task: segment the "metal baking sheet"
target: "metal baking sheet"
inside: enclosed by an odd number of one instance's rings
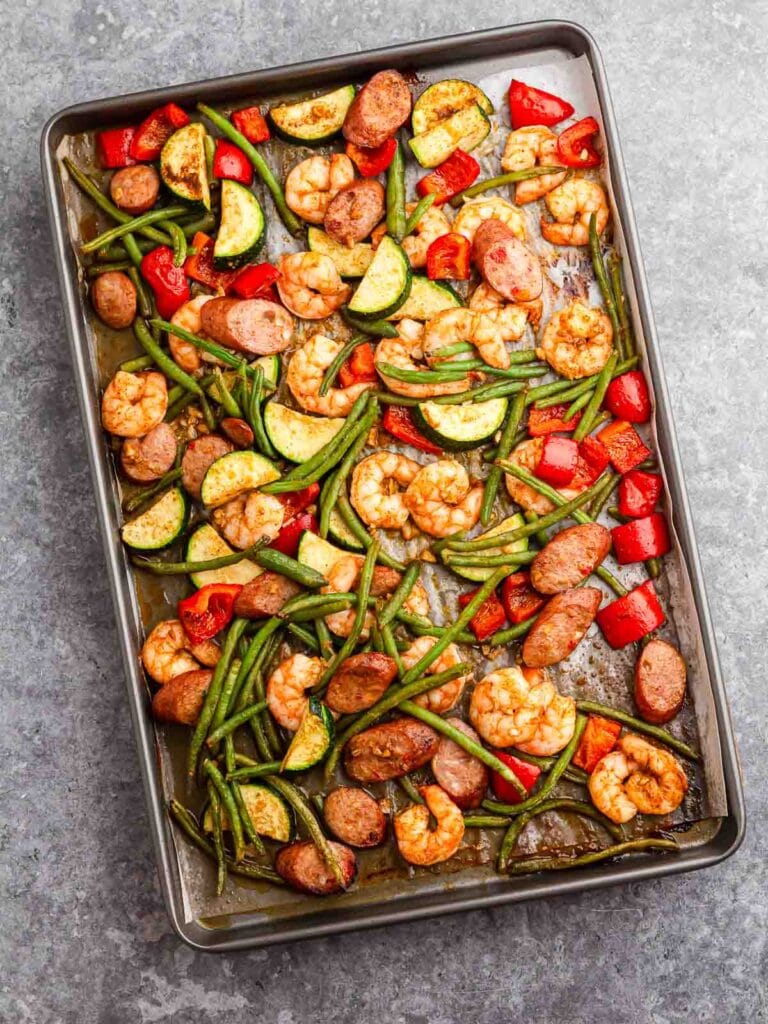
[[[49,212],[75,370],[128,683],[130,706],[140,757],[161,884],[173,926],[183,940],[200,949],[221,950],[323,934],[433,914],[567,892],[711,865],[736,851],[744,832],[744,805],[732,733],[703,587],[633,220],[602,61],[593,39],[579,26],[562,22],[544,22],[440,39],[83,104],[55,114],[42,133],[42,157]],[[483,867],[482,855],[460,873],[434,873],[415,886],[384,871],[378,885],[364,887],[331,901],[300,899],[268,913],[252,911],[253,894],[244,888],[244,913],[228,905],[226,914],[204,918],[191,912],[187,894],[194,889],[188,874],[202,867],[186,848],[179,859],[163,805],[163,757],[148,713],[146,688],[137,661],[143,631],[140,595],[134,586],[118,534],[120,519],[119,496],[99,418],[100,364],[83,308],[81,279],[69,237],[68,210],[55,156],[64,139],[103,125],[134,120],[166,101],[224,103],[255,98],[264,103],[276,96],[362,80],[381,67],[393,66],[433,79],[453,75],[491,84],[496,73],[581,58],[591,71],[606,138],[618,244],[624,255],[637,336],[644,338],[655,395],[656,443],[674,513],[680,577],[672,582],[685,607],[694,607],[696,622],[689,622],[688,654],[706,685],[704,710],[694,694],[702,746],[717,753],[715,779],[706,778],[707,811],[718,814],[687,830],[685,847],[680,856],[636,859],[554,874],[504,878]],[[460,60],[445,62],[451,52],[461,55]]]

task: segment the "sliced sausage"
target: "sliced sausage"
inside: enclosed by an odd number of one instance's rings
[[[652,639],[644,647],[636,664],[634,695],[638,710],[643,719],[654,724],[664,724],[672,720],[679,712],[685,699],[687,674],[685,662],[677,648],[666,641],[659,639]]]
[[[219,424],[221,430],[225,435],[237,448],[244,449],[252,447],[254,440],[254,434],[252,429],[246,421],[238,417],[224,417]]]
[[[217,434],[208,434],[189,442],[182,459],[182,485],[193,498],[200,498],[201,485],[206,472],[214,461],[233,450],[233,446],[229,441]]]
[[[279,613],[286,602],[300,593],[302,589],[300,585],[275,572],[267,571],[244,585],[236,599],[233,613],[240,618],[257,619],[268,618]]]
[[[556,594],[543,608],[525,640],[522,651],[523,662],[530,667],[545,667],[555,664],[569,656],[579,643],[594,620],[602,599],[602,592],[596,588],[582,587]]]
[[[510,302],[524,302],[539,298],[543,288],[543,278],[541,266],[535,254],[516,237],[509,227],[500,220],[488,219],[481,223],[474,236],[472,254],[479,271],[487,283]]]
[[[294,324],[291,314],[277,303],[261,299],[239,299],[231,297],[217,297],[206,303],[201,310],[201,325],[203,333],[219,343],[246,354],[265,355],[279,353],[291,343]]]
[[[143,437],[126,439],[120,451],[120,461],[122,470],[131,481],[138,483],[149,483],[157,480],[172,468],[177,454],[177,444],[175,435],[169,424],[162,422]]]
[[[158,172],[153,166],[144,164],[122,168],[115,173],[110,182],[110,195],[116,206],[123,211],[132,215],[139,215],[151,209],[157,201],[160,189],[160,178]]]
[[[354,144],[365,147],[377,147],[394,135],[410,116],[412,100],[410,90],[404,77],[395,69],[379,71],[363,86],[348,109],[342,130],[345,138]]]
[[[345,769],[350,778],[363,783],[384,781],[402,776],[424,765],[434,757],[439,743],[439,735],[430,727],[415,719],[404,718],[372,727],[349,740],[344,749],[344,759]]]
[[[576,586],[590,575],[607,555],[611,545],[610,531],[598,523],[588,523],[569,527],[556,534],[535,557],[530,568],[530,577],[533,587],[542,594],[554,594]]]
[[[385,654],[377,652],[367,652],[350,656],[343,661],[331,679],[325,697],[326,702],[332,710],[344,714],[356,713],[367,709],[377,702],[397,676],[397,667],[394,659]]]
[[[278,852],[275,859],[275,870],[290,885],[299,891],[315,895],[328,895],[342,891],[350,886],[355,877],[357,865],[354,852],[340,843],[330,841],[330,845],[341,867],[344,878],[344,886],[340,885],[315,844],[309,840],[294,842],[284,846]]]
[[[350,247],[368,237],[384,215],[385,201],[384,187],[374,178],[355,180],[341,189],[328,205],[324,220],[324,226],[328,235],[341,244]]]
[[[90,293],[92,304],[99,318],[112,329],[120,329],[130,326],[135,318],[137,306],[137,294],[134,284],[128,276],[121,271],[109,271],[97,276],[93,282]]]
[[[155,718],[161,721],[189,726],[194,726],[197,722],[213,673],[208,669],[199,669],[185,672],[173,678],[156,692],[152,701],[152,711]]]
[[[432,771],[438,783],[461,809],[465,809],[479,807],[488,786],[489,774],[484,764],[449,738],[443,735],[440,739],[437,751],[432,761]],[[480,744],[479,736],[471,726],[457,718],[449,718],[449,724]]]
[[[364,790],[350,787],[339,787],[329,793],[324,802],[323,809],[324,817],[329,829],[339,840],[354,847],[363,848],[373,847],[382,843],[386,834],[386,819],[377,801]]]
[[[402,574],[396,570],[386,566],[376,565],[374,568],[371,584],[370,593],[372,597],[382,597],[391,594],[398,586],[402,578]]]

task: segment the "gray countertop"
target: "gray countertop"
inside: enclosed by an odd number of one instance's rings
[[[0,807],[0,1021],[16,1024],[185,1024],[266,1020],[451,1024],[525,1019],[545,1024],[629,1024],[768,1020],[767,728],[765,504],[768,447],[766,267],[759,236],[766,217],[768,5],[757,0],[558,3],[316,0],[313,4],[252,2],[118,5],[98,0],[56,0],[48,4],[4,5],[4,65],[0,264],[0,468],[5,493],[0,508],[2,709]],[[84,99],[396,42],[538,18],[573,18],[595,33],[607,64],[672,398],[711,607],[745,772],[750,826],[738,855],[716,869],[654,882],[230,956],[204,956],[181,945],[170,930],[158,891],[83,441],[46,223],[36,150],[41,126],[54,110]]]

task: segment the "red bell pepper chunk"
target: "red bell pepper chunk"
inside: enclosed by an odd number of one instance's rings
[[[501,587],[501,598],[507,619],[512,624],[520,624],[535,615],[543,606],[546,599],[531,586],[528,571],[522,571],[506,577]]]
[[[469,623],[470,628],[475,635],[478,642],[482,642],[492,635],[506,623],[506,616],[504,608],[495,591],[485,600]],[[459,595],[458,604],[463,609],[476,594],[476,590]]]
[[[103,130],[96,133],[96,144],[99,161],[101,166],[106,169],[121,168],[135,164],[136,160],[130,155],[130,147],[136,131],[135,127]]]
[[[213,163],[213,173],[215,178],[233,180],[249,187],[253,180],[253,167],[249,159],[239,147],[225,139],[218,139],[216,145]]]
[[[271,287],[281,276],[277,268],[271,264],[265,263],[247,266],[237,273],[229,286],[229,291],[244,299],[258,298],[266,298]]]
[[[366,177],[375,177],[384,172],[391,164],[397,148],[397,139],[389,138],[377,147],[363,147],[347,141],[345,149],[346,154],[356,166],[361,176]]]
[[[579,444],[579,448],[576,471],[570,485],[573,490],[583,490],[591,486],[605,470],[610,461],[608,453],[604,446],[594,437],[587,435]]]
[[[566,487],[571,483],[577,470],[579,446],[573,439],[551,434],[545,438],[540,459],[535,469],[536,476],[554,487]]]
[[[497,758],[507,765],[523,785],[528,795],[533,790],[541,773],[541,768],[520,759],[511,754],[497,750],[493,752]],[[516,804],[522,802],[523,798],[510,782],[505,780],[499,773],[491,771],[491,785],[495,798],[505,803]]]
[[[620,734],[622,726],[619,722],[596,715],[589,715],[586,726],[578,747],[572,761],[574,765],[591,774],[601,759],[613,750]]]
[[[509,88],[509,103],[511,124],[513,129],[534,125],[552,126],[569,117],[574,113],[574,107],[568,102],[553,94],[526,84],[521,81],[513,79]]]
[[[130,155],[137,161],[153,161],[158,158],[165,143],[175,131],[189,123],[189,117],[180,107],[173,103],[169,103],[152,111],[136,130],[130,146]]]
[[[202,232],[196,232],[192,241],[192,247],[196,249],[196,253],[187,257],[184,266],[184,272],[186,276],[215,290],[222,289],[226,290],[230,285],[237,272],[219,270],[215,268],[213,260],[214,240]]]
[[[465,236],[455,232],[450,232],[437,238],[429,245],[426,256],[427,264],[427,275],[430,280],[443,280],[447,279],[466,280],[470,278],[470,265],[471,243]]]
[[[619,511],[623,516],[634,517],[641,517],[650,515],[657,505],[663,486],[662,479],[659,474],[649,473],[642,470],[631,470],[622,477],[618,489],[618,505]]]
[[[300,538],[303,533],[308,530],[313,533],[317,534],[319,530],[318,522],[314,514],[307,512],[301,512],[284,525],[269,547],[290,557],[295,557],[297,552]]]
[[[416,189],[419,196],[423,197],[429,194],[436,194],[434,206],[440,206],[471,185],[480,174],[480,165],[475,159],[461,149],[456,149],[449,158],[417,182]]]
[[[174,254],[169,246],[159,246],[144,255],[141,264],[141,274],[153,290],[159,315],[164,319],[169,320],[182,304],[190,299],[190,291],[184,268],[174,266]]]
[[[420,433],[414,423],[410,411],[407,407],[388,405],[382,419],[382,425],[384,429],[398,439],[419,449],[434,454],[442,454],[442,449]]]
[[[187,635],[194,645],[212,638],[224,628],[233,618],[235,601],[243,587],[239,584],[214,583],[203,586],[196,593],[178,602],[178,616]]]
[[[611,530],[614,553],[619,564],[626,564],[663,556],[670,550],[671,543],[666,518],[662,513],[653,513],[647,516],[616,527]]]
[[[363,343],[354,349],[352,353],[339,370],[339,379],[343,387],[349,387],[355,384],[375,382],[377,378],[375,367],[373,349],[369,343]]]
[[[545,436],[552,433],[569,432],[574,431],[581,417],[581,412],[577,413],[566,422],[563,418],[569,406],[563,404],[559,404],[543,409],[530,408],[528,419],[528,432],[531,437]]]
[[[286,523],[304,511],[318,499],[320,491],[320,487],[318,483],[312,483],[305,488],[300,490],[283,494],[277,496],[284,509],[284,523]]]
[[[584,118],[567,128],[558,136],[557,149],[557,162],[565,167],[584,168],[596,167],[600,165],[602,158],[599,152],[594,147],[593,139],[599,132],[599,124],[593,116]]]
[[[657,598],[652,579],[647,581],[598,611],[596,619],[607,641],[612,648],[618,649],[640,639],[660,626],[665,620],[665,615]]]
[[[268,125],[258,106],[254,106],[235,111],[230,115],[233,126],[253,144],[261,143],[270,139],[270,133]]]
[[[608,452],[610,460],[617,472],[621,474],[628,472],[643,462],[651,455],[651,451],[646,446],[631,424],[623,420],[616,420],[604,427],[597,435],[598,440],[602,443]]]
[[[650,397],[646,380],[643,373],[639,370],[631,370],[613,379],[609,384],[603,404],[605,408],[609,410],[614,417],[634,423],[645,423],[650,419],[652,410]]]

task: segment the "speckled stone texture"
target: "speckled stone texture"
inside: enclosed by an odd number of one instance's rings
[[[544,1024],[751,1024],[768,1020],[766,999],[768,907],[768,827],[765,501],[768,426],[764,239],[768,121],[765,82],[768,5],[762,0],[558,3],[319,0],[135,3],[53,0],[1,5],[3,52],[0,271],[0,465],[5,494],[0,505],[2,702],[0,810],[0,1017],[3,1024],[238,1024],[245,1021],[430,1024],[492,1024],[519,1019]],[[544,17],[579,20],[595,34],[605,56],[633,195],[719,645],[744,765],[751,827],[739,855],[716,869],[661,881],[230,956],[195,955],[172,935],[158,892],[84,448],[45,217],[37,154],[39,130],[52,111],[80,100],[352,50]]]

